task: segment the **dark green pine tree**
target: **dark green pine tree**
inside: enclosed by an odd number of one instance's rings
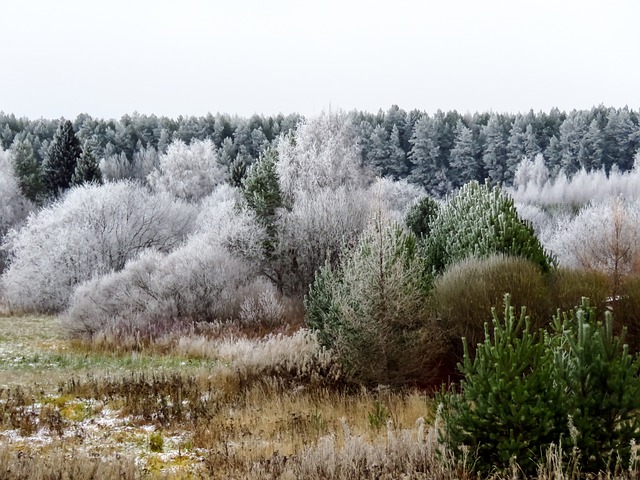
[[[75,172],[77,163],[82,153],[80,142],[74,131],[72,121],[61,121],[48,151],[48,157],[43,163],[43,178],[48,196],[58,196],[71,186],[72,178]]]
[[[39,202],[44,195],[45,189],[43,181],[41,168],[38,162],[30,142],[26,141],[17,142],[12,146],[13,169],[18,181],[19,188],[25,197],[34,202]]]
[[[95,156],[91,147],[87,141],[85,144],[82,153],[77,162],[74,173],[71,180],[71,185],[81,185],[87,183],[103,184],[102,174]]]

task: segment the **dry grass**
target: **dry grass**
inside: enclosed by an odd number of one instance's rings
[[[236,338],[199,333],[139,351],[115,353],[69,342],[57,336],[56,320],[49,317],[0,318],[0,337],[5,361],[0,367],[0,478],[15,479],[195,479],[200,478],[237,479],[455,479],[469,478],[463,463],[452,460],[437,441],[438,428],[431,397],[422,391],[395,391],[382,387],[371,391],[344,385],[328,354],[317,348],[314,338],[301,331],[291,335],[274,334],[261,339]],[[541,468],[540,479],[576,479],[564,473],[559,454],[551,452],[548,463]],[[623,471],[618,478],[633,478],[633,472]],[[518,478],[517,470],[503,478]]]

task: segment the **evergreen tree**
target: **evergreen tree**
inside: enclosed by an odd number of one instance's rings
[[[387,170],[385,176],[389,176],[396,180],[406,177],[407,172],[406,155],[401,145],[401,134],[396,124],[392,128],[389,138],[389,154]]]
[[[460,186],[465,184],[472,180],[479,180],[480,169],[476,157],[476,149],[474,143],[473,133],[471,129],[467,128],[461,120],[458,121],[457,132],[454,147],[451,151],[449,163],[450,163],[452,181],[455,186]]]
[[[604,140],[597,121],[595,118],[590,124],[588,129],[580,143],[580,148],[578,154],[578,162],[586,171],[597,170],[603,166],[603,154]]]
[[[102,184],[103,182],[102,174],[96,158],[88,141],[84,143],[84,148],[80,157],[77,162],[75,170],[71,180],[71,185],[79,185],[89,183]]]
[[[346,246],[343,250],[341,267],[333,268],[328,264],[318,273],[305,300],[307,326],[317,331],[320,343],[331,349],[349,377],[366,385],[389,385],[424,384],[432,380],[433,368],[443,347],[443,335],[433,316],[429,316],[428,304],[429,276],[425,275],[415,236],[377,216],[360,238],[355,248]]]
[[[498,187],[490,187],[488,183],[483,184],[473,181],[464,186],[442,209],[431,225],[431,233],[427,243],[427,256],[431,265],[438,271],[442,271],[447,265],[471,256],[483,257],[496,253],[501,253],[526,258],[539,265],[547,272],[555,261],[546,252],[529,224],[521,220],[512,199]]]
[[[12,148],[13,164],[13,169],[17,179],[20,190],[25,197],[34,202],[41,200],[45,190],[43,181],[41,168],[36,158],[34,151],[30,142],[26,141],[14,143]]]
[[[79,140],[76,135],[73,128],[73,124],[69,120],[61,122],[50,146],[47,158],[43,164],[43,174],[44,182],[48,195],[53,196],[59,196],[62,192],[70,187],[73,176],[75,172],[77,162],[82,153]]]
[[[409,158],[414,167],[411,175],[412,181],[429,189],[439,168],[438,160],[439,154],[439,148],[437,134],[433,120],[429,116],[425,115],[416,123],[413,135],[410,141],[412,148],[409,154]]]
[[[586,133],[588,128],[586,112],[579,111],[573,111],[562,124],[560,128],[560,139],[561,156],[560,160],[562,168],[569,177],[579,170],[580,166],[579,161],[579,154],[581,141]]]
[[[534,130],[533,125],[529,124],[526,128],[524,142],[525,156],[531,159],[535,157],[542,151],[538,143],[537,137]]]
[[[604,129],[604,158],[605,168],[609,171],[613,165],[617,165],[623,171],[630,170],[633,166],[633,160],[635,152],[633,148],[629,149],[629,144],[634,144],[633,140],[638,128],[633,122],[627,108],[617,110],[612,108],[607,115],[607,123]]]
[[[277,150],[269,148],[257,162],[253,164],[242,180],[242,192],[249,207],[255,212],[257,220],[265,229],[267,235],[262,247],[263,264],[262,269],[264,274],[273,280],[278,287],[282,287],[281,273],[278,268],[272,268],[276,254],[278,238],[278,210],[283,207],[283,199],[280,188],[276,166],[278,155]]]
[[[493,182],[501,182],[510,181],[513,173],[507,171],[506,135],[500,119],[495,113],[490,118],[488,123],[483,129],[485,140],[485,146],[483,158],[484,167],[488,175],[488,178]]]

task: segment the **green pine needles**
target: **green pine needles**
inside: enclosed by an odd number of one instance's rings
[[[524,309],[518,317],[510,303],[510,298],[506,294],[504,315],[501,319],[494,310],[491,331],[487,324],[485,339],[478,347],[474,359],[470,358],[467,348],[461,369],[464,375],[459,392],[451,392],[441,396],[446,424],[441,440],[462,459],[466,451],[471,455],[471,468],[478,473],[487,474],[508,469],[510,465],[517,464],[525,474],[534,474],[552,445],[562,445],[569,465],[578,465],[583,472],[605,472],[627,466],[631,456],[632,441],[640,435],[637,416],[640,405],[640,381],[638,375],[638,360],[631,356],[623,342],[623,336],[618,337],[613,334],[611,314],[607,312],[603,323],[598,323],[593,310],[585,299],[580,307],[554,318],[552,332],[532,331]]]
[[[450,264],[471,256],[482,257],[493,254],[500,253],[526,258],[539,265],[546,272],[556,262],[544,249],[530,225],[520,219],[512,199],[497,186],[492,187],[487,183],[483,184],[473,181],[467,184],[442,208],[437,216],[430,224],[430,234],[426,243],[429,261],[437,272],[441,272]]]
[[[428,294],[431,278],[425,274],[423,262],[418,253],[416,236],[397,226],[376,218],[364,233],[355,248],[345,247],[340,267],[325,265],[318,274],[305,300],[307,325],[317,332],[321,344],[332,349],[347,374],[354,380],[367,385],[383,385],[427,384],[434,375],[434,362],[444,347],[444,336],[428,308]]]

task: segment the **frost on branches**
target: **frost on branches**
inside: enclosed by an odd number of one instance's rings
[[[122,269],[127,261],[147,249],[168,251],[178,245],[193,228],[195,213],[192,207],[166,194],[151,194],[141,186],[130,182],[117,182],[100,186],[92,185],[73,188],[59,200],[29,218],[23,229],[9,232],[6,245],[12,262],[2,278],[6,299],[12,308],[33,311],[58,311],[66,306],[68,299],[76,285],[91,278]]]

